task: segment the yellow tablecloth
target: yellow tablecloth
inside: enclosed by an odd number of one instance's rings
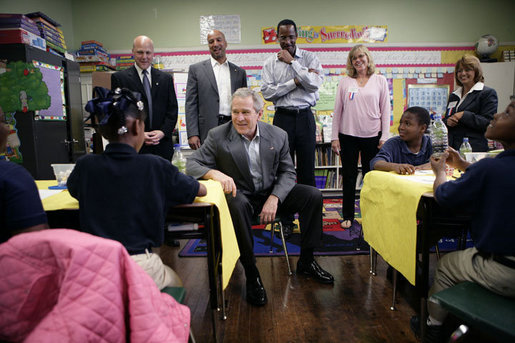
[[[422,194],[432,191],[433,175],[418,176],[404,175],[379,171],[371,171],[365,176],[360,198],[360,204],[362,216],[364,237],[371,247],[379,253],[385,261],[406,277],[411,284],[415,285],[416,273],[416,243],[417,239],[416,220],[417,208]]]
[[[223,288],[226,289],[240,254],[231,218],[223,190],[219,182],[208,180],[206,181],[199,181],[207,187],[207,195],[203,197],[197,197],[194,202],[201,202],[214,204],[218,209],[220,216],[220,223],[222,247],[222,274]],[[79,208],[78,201],[71,196],[67,190],[63,190],[57,194],[47,197],[42,200],[43,206],[45,211],[50,211],[67,209],[72,210]],[[48,187],[58,185],[54,179],[49,181],[35,181],[39,189],[48,189]]]

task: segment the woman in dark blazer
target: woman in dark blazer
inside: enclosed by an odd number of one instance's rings
[[[471,55],[466,55],[457,61],[455,69],[455,79],[456,83],[459,87],[450,95],[444,120],[448,128],[449,145],[458,151],[464,138],[468,136],[473,152],[483,152],[488,150],[488,143],[484,135],[487,127],[497,110],[498,101],[497,94],[495,90],[484,85],[484,79],[479,59]]]

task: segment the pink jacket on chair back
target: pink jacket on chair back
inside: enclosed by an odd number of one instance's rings
[[[172,297],[159,291],[153,280],[131,259],[126,250],[120,243],[73,230],[61,229],[53,229],[21,234],[0,245],[0,340],[37,342],[187,342],[189,333],[190,313],[187,307],[177,303]]]

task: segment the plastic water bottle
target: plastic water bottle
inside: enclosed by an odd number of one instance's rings
[[[433,122],[431,126],[430,135],[432,143],[432,149],[433,151],[432,156],[437,159],[445,152],[448,146],[448,132],[446,127],[442,120],[441,115],[436,114]]]
[[[463,141],[459,149],[459,152],[462,158],[466,160],[465,153],[470,153],[472,152],[472,148],[469,142],[469,141],[468,137],[464,137],[463,140]]]
[[[179,144],[175,144],[174,147],[174,154],[171,162],[174,166],[178,168],[178,170],[182,173],[186,173],[186,159],[182,153],[181,148]]]

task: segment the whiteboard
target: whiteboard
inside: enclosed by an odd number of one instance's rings
[[[515,95],[515,62],[498,62],[494,63],[480,63],[483,70],[485,81],[485,85],[496,90],[498,97],[498,112],[504,111],[510,103],[510,96]]]

